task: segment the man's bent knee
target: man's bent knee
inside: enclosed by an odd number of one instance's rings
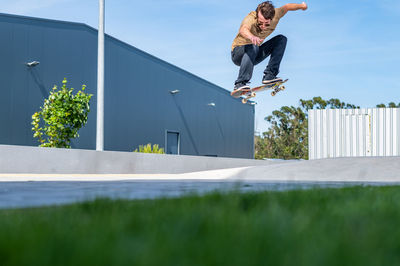
[[[285,43],[286,45],[287,41],[287,37],[281,34],[279,35],[278,35],[274,38],[276,38],[281,42]]]

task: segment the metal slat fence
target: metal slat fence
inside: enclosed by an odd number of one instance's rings
[[[308,116],[309,140],[309,159],[316,159],[342,157],[384,156],[400,156],[400,108],[369,108],[367,109],[337,109],[309,110]]]

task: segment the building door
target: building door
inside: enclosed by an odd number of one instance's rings
[[[167,131],[166,136],[166,154],[179,154],[180,143],[180,139],[179,132],[177,132]]]

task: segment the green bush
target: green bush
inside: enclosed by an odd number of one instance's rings
[[[90,108],[89,101],[93,95],[84,92],[86,86],[82,84],[82,89],[74,95],[72,94],[73,88],[68,89],[66,85],[68,80],[64,79],[62,87],[58,89],[54,86],[48,98],[44,101],[44,105],[40,108],[41,110],[32,115],[32,122],[34,134],[33,136],[39,140],[41,148],[42,147],[70,148],[70,142],[72,138],[79,137],[78,130],[87,123],[88,115]],[[42,119],[43,121],[43,127],[39,126]]]
[[[165,154],[164,150],[163,148],[159,148],[159,146],[158,144],[154,144],[152,148],[151,143],[146,144],[148,145],[139,145],[139,150],[137,149],[134,150],[134,152],[149,153]]]

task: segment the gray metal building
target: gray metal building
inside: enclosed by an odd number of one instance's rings
[[[190,155],[253,158],[254,148],[254,105],[244,105],[237,99],[232,98],[228,91],[175,66],[157,58],[106,34],[105,45],[105,121],[104,144],[105,150],[121,151],[132,151],[140,145],[148,143],[158,144],[170,153]],[[67,78],[69,87],[80,89],[82,84],[87,84],[87,92],[93,94],[88,124],[80,130],[80,137],[72,142],[72,148],[95,149],[96,139],[97,40],[97,30],[84,24],[58,21],[5,14],[0,14],[0,144],[38,146],[31,130],[31,117],[40,107],[54,85],[61,86],[63,78]],[[34,61],[41,63],[33,67],[29,67],[25,64]]]

